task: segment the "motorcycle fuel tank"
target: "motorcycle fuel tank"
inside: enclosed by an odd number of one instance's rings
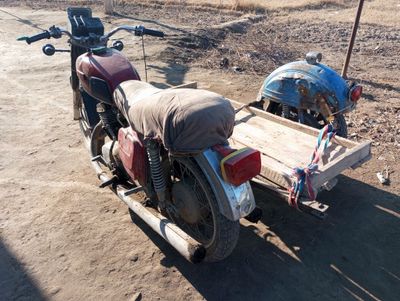
[[[141,80],[135,68],[130,63],[125,56],[115,49],[103,47],[104,48],[95,49],[78,57],[76,63],[76,71],[81,85],[86,92],[93,97],[101,101],[112,104],[112,93],[118,85],[124,81],[131,80]]]
[[[349,94],[350,88],[346,81],[336,72],[332,69],[325,65],[317,62],[299,61],[286,64],[280,67],[270,74],[265,80],[261,88],[259,96],[275,102],[287,104],[293,107],[318,111],[318,100],[322,97],[327,101],[330,106],[340,110],[353,106],[349,98]]]

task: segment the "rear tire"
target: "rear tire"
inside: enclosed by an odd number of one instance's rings
[[[337,135],[341,137],[346,138],[348,137],[348,132],[347,123],[343,114],[340,114],[335,116],[335,119],[337,131]]]
[[[200,221],[197,226],[197,233],[191,230],[192,224],[185,222],[184,217],[178,215],[176,209],[170,216],[173,221],[186,232],[205,246],[206,250],[206,254],[205,261],[210,262],[215,262],[223,260],[231,254],[237,243],[239,235],[240,229],[239,221],[232,221],[228,219],[220,213],[215,195],[211,188],[210,184],[197,164],[193,159],[187,158],[177,157],[172,159],[171,165],[175,171],[178,165],[180,169],[185,169],[185,172],[181,172],[180,178],[176,184],[181,182],[185,182],[186,187],[192,186],[193,192],[197,199],[199,194],[205,197],[205,199],[199,214],[204,215],[204,210],[209,210],[207,213],[208,216],[203,216],[202,221],[204,221],[212,215],[213,233],[206,238],[200,236],[200,226]],[[176,201],[173,196],[171,205],[177,209],[178,204],[172,204]],[[193,210],[194,205],[185,205]],[[193,218],[193,214],[189,214],[190,218]]]
[[[327,124],[327,122],[320,113],[304,112],[303,115],[304,121],[302,122],[296,117],[297,113],[297,109],[291,106],[289,109],[291,113],[290,115],[295,117],[293,118],[287,118],[292,120],[315,128],[320,129]],[[337,131],[336,134],[341,137],[347,138],[348,133],[347,128],[347,124],[343,114],[335,115],[335,126]],[[264,110],[273,114],[280,116],[282,116],[282,104],[270,101],[266,101],[264,106]]]

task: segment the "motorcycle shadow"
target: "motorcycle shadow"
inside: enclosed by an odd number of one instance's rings
[[[13,253],[0,239],[0,300],[14,300],[18,299],[31,300],[47,300],[42,291],[33,278],[28,272],[24,266],[25,264],[19,261]]]
[[[212,263],[190,264],[145,224],[139,220],[137,224],[166,256],[159,262],[166,267],[175,267],[206,300],[308,300],[321,299],[326,300],[355,299],[395,300],[400,294],[400,238],[400,230],[399,196],[374,187],[346,176],[340,176],[338,186],[328,193],[321,193],[319,198],[329,205],[328,217],[322,221],[289,207],[270,192],[254,187],[257,204],[263,209],[264,215],[259,224],[252,224],[246,221],[242,221],[241,234],[237,246],[232,255],[222,262]]]
[[[147,69],[151,70],[157,74],[156,77],[160,77],[166,80],[166,84],[152,81],[150,83],[158,88],[165,89],[175,86],[183,84],[185,80],[185,77],[190,68],[186,65],[181,64],[172,62],[168,62],[168,65],[160,67],[161,66],[149,64]]]

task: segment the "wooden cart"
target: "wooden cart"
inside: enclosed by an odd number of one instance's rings
[[[262,159],[262,167],[260,175],[254,181],[276,192],[287,199],[288,195],[288,190],[292,185],[295,179],[292,175],[292,170],[296,167],[304,168],[310,163],[310,159],[316,144],[319,130],[292,121],[252,107],[247,106],[240,102],[230,100],[237,112],[234,132],[229,143],[236,148],[251,147],[260,151]],[[335,137],[325,152],[318,165],[318,169],[311,177],[311,184],[314,191],[331,190],[337,183],[336,177],[346,169],[358,167],[371,158],[371,141],[359,143],[340,137]],[[308,200],[305,196],[299,199],[299,209],[301,209],[323,219],[329,207],[315,200]],[[190,83],[176,87],[197,88],[197,83]]]
[[[236,101],[230,100],[233,106],[237,109],[235,129],[230,142],[233,146],[238,148],[246,146],[254,148],[261,152],[262,162],[262,171],[255,181],[287,198],[289,189],[295,179],[292,175],[293,168],[298,167],[304,168],[308,165],[316,144],[319,130],[309,127],[255,108],[246,106]],[[336,136],[324,153],[318,165],[318,169],[311,177],[311,185],[315,191],[332,189],[337,183],[336,177],[346,169],[358,167],[371,158],[371,141],[359,143]],[[300,198],[299,203],[299,208],[320,217],[324,217],[328,206],[317,201]]]

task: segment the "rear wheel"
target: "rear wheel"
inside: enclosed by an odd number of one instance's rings
[[[302,110],[301,115],[297,108],[292,107],[288,107],[288,111],[284,115],[283,111],[282,104],[270,101],[272,102],[266,102],[264,109],[268,112],[309,126],[319,129],[323,128],[328,122],[320,113],[308,110]],[[334,125],[337,131],[337,135],[342,137],[347,138],[347,124],[345,119],[342,114],[337,114],[334,121],[335,125]]]
[[[222,260],[230,255],[237,243],[240,228],[239,221],[230,221],[219,212],[217,201],[208,181],[201,170],[193,159],[187,158],[177,157],[171,159],[172,172],[171,183],[171,193],[172,191],[171,203],[166,207],[171,220],[192,237],[202,243],[206,249],[206,256],[205,260],[209,262],[214,262]]]
[[[343,115],[341,114],[339,114],[335,116],[336,127],[337,131],[337,135],[343,137],[343,138],[347,138],[348,134],[347,123]]]

